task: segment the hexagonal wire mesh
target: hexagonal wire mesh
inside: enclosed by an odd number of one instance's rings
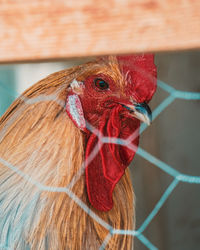
[[[131,235],[135,237],[140,241],[149,249],[157,249],[157,247],[143,234],[147,228],[171,194],[174,189],[176,188],[179,183],[200,184],[200,176],[194,176],[186,174],[176,170],[171,166],[163,161],[159,159],[147,151],[140,147],[138,147],[136,154],[143,158],[161,170],[168,175],[172,177],[172,180],[170,184],[166,189],[152,210],[140,226],[134,231],[133,230],[117,229],[113,228],[99,217],[84,204],[71,190],[73,186],[82,173],[82,172],[74,178],[68,187],[58,187],[46,186],[19,170],[17,166],[14,166],[9,162],[0,157],[0,163],[7,167],[33,185],[34,185],[40,190],[52,192],[65,192],[72,199],[87,213],[95,220],[109,231],[109,232],[104,241],[100,247],[101,250],[104,249],[111,238],[113,234],[127,234]],[[195,100],[200,100],[200,93],[195,92],[185,91],[179,90],[162,81],[158,80],[157,82],[159,89],[161,89],[167,93],[167,97],[153,110],[153,120],[163,113],[168,106],[178,99],[186,101]],[[131,143],[133,138],[135,136],[134,132],[129,138],[125,139],[108,138],[101,134],[88,123],[87,124],[87,128],[98,136],[98,138],[102,145],[105,143],[111,142],[115,144],[124,145],[132,150],[136,150],[134,145]],[[31,100],[27,99],[22,96],[21,97],[27,105],[46,100],[56,101],[59,105],[63,106],[63,103],[57,100],[54,95],[44,96],[41,95],[35,99],[32,98]],[[146,124],[142,124],[140,128],[140,134],[142,134],[147,128]],[[98,152],[99,148],[96,149],[89,160],[91,161],[96,155]],[[9,249],[9,246],[7,246],[2,242],[0,245],[2,249]],[[0,132],[0,139],[3,137],[6,130],[6,126],[5,129]],[[81,169],[84,170],[84,162]]]

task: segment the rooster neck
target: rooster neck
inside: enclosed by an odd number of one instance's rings
[[[132,187],[128,169],[117,186],[113,194],[114,208],[108,212],[103,212],[93,209],[88,200],[87,192],[85,182],[85,176],[82,164],[84,160],[85,145],[86,141],[84,136],[80,132],[69,120],[67,124],[69,126],[68,131],[70,131],[73,136],[69,137],[69,132],[66,132],[67,140],[69,146],[64,149],[68,157],[63,163],[63,168],[62,173],[63,177],[58,187],[70,187],[72,191],[76,196],[79,199],[100,218],[102,219],[111,226],[116,229],[134,229],[133,219],[134,215],[133,206],[134,200]],[[37,226],[38,234],[37,238],[41,237],[41,233],[39,229],[46,225],[46,235],[52,235],[49,239],[56,237],[51,233],[56,231],[57,237],[59,244],[58,249],[99,249],[109,231],[107,230],[91,217],[65,193],[45,193],[48,203],[45,207],[45,209],[41,216],[40,222]],[[124,235],[113,235],[108,245],[108,249],[118,248],[121,249],[131,249],[132,243],[132,237]],[[53,215],[48,219],[47,214]],[[73,169],[69,170],[70,166],[73,166]],[[56,186],[52,182],[50,186]],[[54,246],[52,249],[57,249],[55,244]]]
[[[13,104],[15,112],[9,110],[0,123],[0,130],[7,128],[0,145],[0,157],[14,166],[19,170],[17,173],[6,166],[0,164],[0,207],[1,211],[0,230],[0,243],[13,249],[24,249],[28,247],[31,249],[46,249],[50,250],[65,249],[98,249],[109,232],[80,207],[65,191],[55,192],[56,188],[70,187],[72,192],[98,216],[115,229],[134,229],[133,220],[134,213],[133,208],[133,192],[128,170],[117,185],[113,194],[114,207],[108,212],[102,212],[93,209],[88,201],[85,183],[84,172],[81,171],[84,158],[84,139],[82,133],[78,130],[67,116],[63,108],[54,101],[48,101],[30,105],[22,104],[19,105]],[[107,249],[131,249],[132,241],[131,236],[121,235],[113,235],[107,245]],[[20,176],[19,172],[25,174]],[[78,176],[77,180],[74,176]]]

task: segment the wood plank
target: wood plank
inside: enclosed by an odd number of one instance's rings
[[[191,0],[125,0],[83,0],[79,1],[63,0],[36,0],[32,1],[22,0],[0,0],[0,63],[8,62],[21,61],[63,59],[72,57],[87,56],[121,53],[129,53],[155,51],[161,51],[200,48],[200,0]]]

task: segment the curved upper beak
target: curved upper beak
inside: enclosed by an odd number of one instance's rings
[[[144,102],[142,103],[127,104],[126,105],[122,104],[125,108],[129,110],[132,115],[133,116],[141,121],[146,123],[146,124],[150,125],[150,124],[152,121],[152,113],[150,107]]]

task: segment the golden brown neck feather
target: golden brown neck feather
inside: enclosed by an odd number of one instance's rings
[[[22,98],[17,99],[10,108],[0,120],[0,157],[4,159],[38,182],[49,187],[67,187],[78,173],[84,160],[84,135],[74,125],[68,117],[64,109],[64,104],[67,91],[67,87],[71,79],[76,77],[77,68],[63,71],[52,75],[35,85],[24,93],[24,96],[33,101],[32,103],[28,102]],[[21,239],[32,249],[45,249],[46,247],[50,250],[63,249],[99,249],[109,231],[92,218],[64,192],[39,191],[36,186],[18,175],[4,165],[0,165],[0,180],[1,190],[0,195],[7,194],[4,206],[8,203],[6,199],[15,201],[15,205],[22,204],[25,210],[33,196],[39,193],[39,197],[35,205],[35,209],[33,214],[28,216],[24,230],[21,235]],[[98,216],[115,229],[134,229],[134,202],[133,191],[128,169],[125,174],[115,188],[113,196],[114,206],[112,210],[108,212],[103,212],[93,209],[88,201],[85,184],[84,171],[72,188],[73,193],[79,198]],[[132,249],[132,237],[125,235],[113,235],[108,242],[106,249]],[[52,100],[47,99],[44,101],[36,98],[42,95],[50,96]],[[16,242],[15,245],[16,249],[20,249],[20,243]],[[12,191],[14,187],[15,192]]]

